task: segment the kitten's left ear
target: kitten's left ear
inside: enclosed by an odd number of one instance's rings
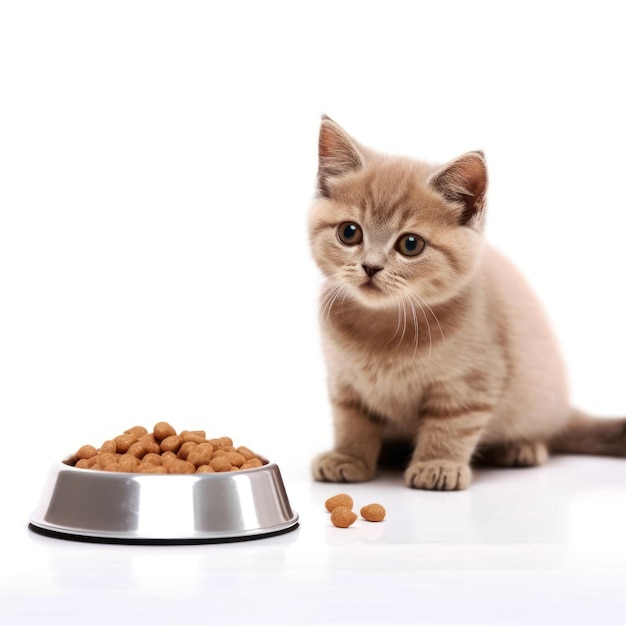
[[[450,202],[461,204],[462,208],[460,219],[461,225],[468,225],[478,222],[482,214],[485,204],[488,179],[485,157],[481,151],[474,151],[463,155],[434,174],[430,179],[430,185]]]

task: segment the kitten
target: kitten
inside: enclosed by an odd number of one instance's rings
[[[626,456],[626,420],[594,419],[570,408],[565,373],[558,347],[538,302],[513,266],[483,240],[487,178],[485,159],[481,152],[470,152],[441,167],[401,157],[383,156],[357,143],[329,118],[323,117],[319,140],[318,194],[311,209],[309,228],[313,257],[326,278],[320,314],[335,432],[334,449],[315,458],[312,468],[314,479],[333,482],[367,481],[374,476],[384,438],[409,442],[413,451],[405,471],[405,483],[412,488],[438,490],[466,489],[471,481],[470,462],[477,460],[504,466],[533,466],[543,464],[551,452]]]

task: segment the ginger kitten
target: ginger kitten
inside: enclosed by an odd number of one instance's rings
[[[309,227],[312,253],[326,280],[321,302],[320,316],[335,430],[334,449],[315,458],[312,469],[315,480],[335,482],[367,481],[374,476],[383,440],[410,441],[413,452],[405,472],[405,483],[411,488],[438,490],[466,489],[471,481],[470,462],[476,459],[503,466],[534,466],[545,462],[551,452],[626,456],[626,420],[592,419],[570,407],[564,369],[558,347],[538,302],[515,268],[484,241],[483,232],[488,173],[482,152],[470,152],[442,167],[401,157],[384,156],[358,144],[329,118],[323,118],[319,138],[318,194],[311,209]]]

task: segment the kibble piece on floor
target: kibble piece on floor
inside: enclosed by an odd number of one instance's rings
[[[325,505],[326,509],[331,513],[336,507],[341,506],[347,507],[348,509],[352,509],[353,505],[353,499],[348,494],[342,493],[343,494],[338,494],[326,500]]]
[[[385,508],[381,505],[377,503],[372,503],[361,508],[360,511],[361,516],[366,520],[372,522],[380,522],[384,520],[386,513]]]
[[[343,528],[347,528],[355,522],[358,516],[349,508],[345,506],[337,506],[331,513],[331,521],[336,527]]]

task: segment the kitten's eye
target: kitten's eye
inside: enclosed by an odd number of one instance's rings
[[[360,244],[363,240],[363,232],[361,228],[358,224],[351,222],[345,222],[340,224],[337,230],[337,234],[340,241],[344,244],[350,246]]]
[[[426,245],[426,241],[421,236],[414,234],[405,234],[399,238],[396,244],[396,250],[402,254],[402,255],[411,257],[419,255],[424,249]]]

